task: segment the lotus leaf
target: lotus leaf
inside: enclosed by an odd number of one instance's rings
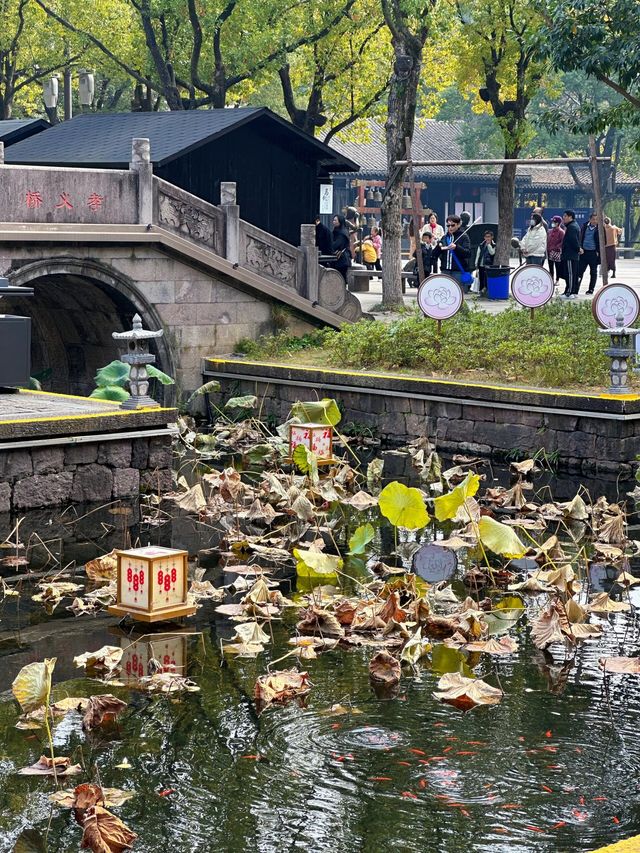
[[[460,508],[468,498],[472,497],[477,493],[480,482],[480,476],[476,474],[469,472],[463,481],[448,493],[434,499],[434,508],[436,517],[438,521],[443,521],[454,518]]]
[[[375,531],[372,525],[368,523],[359,526],[349,540],[349,554],[361,554],[365,552],[367,544],[372,541],[375,535]]]
[[[425,507],[422,492],[415,488],[410,488],[399,482],[395,481],[388,484],[379,495],[379,503],[381,514],[395,526],[415,530],[423,527],[429,522],[429,516]]]
[[[52,673],[56,663],[56,657],[29,664],[22,668],[14,680],[12,686],[12,692],[25,714],[48,704],[51,688]]]
[[[511,559],[520,558],[527,552],[528,547],[522,543],[518,537],[512,529],[506,525],[496,521],[488,516],[483,516],[478,523],[478,527],[480,538],[483,544],[493,552]]]

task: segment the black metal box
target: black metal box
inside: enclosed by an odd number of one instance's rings
[[[0,386],[9,387],[13,386],[28,387],[31,371],[31,359],[30,355],[31,343],[31,319],[27,317],[0,314]]]

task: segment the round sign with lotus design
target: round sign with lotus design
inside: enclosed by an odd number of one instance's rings
[[[538,265],[529,264],[521,267],[512,275],[511,290],[516,301],[523,306],[530,309],[542,307],[553,298],[555,288],[552,276],[548,270]]]
[[[461,287],[453,277],[445,274],[433,274],[424,279],[418,291],[417,298],[418,305],[425,316],[438,321],[449,319],[459,311],[463,303],[463,292]]]
[[[601,288],[597,293],[592,302],[592,312],[597,323],[603,328],[610,328],[618,326],[618,318],[621,317],[624,326],[629,327],[635,323],[640,313],[640,300],[635,290],[626,284],[616,283]]]

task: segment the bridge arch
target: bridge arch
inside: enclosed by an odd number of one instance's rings
[[[35,292],[32,299],[2,299],[2,310],[32,317],[32,374],[47,372],[47,378],[42,384],[46,389],[60,393],[89,394],[94,388],[93,378],[97,369],[119,356],[118,346],[111,336],[112,332],[130,328],[133,314],[140,313],[145,328],[158,329],[164,327],[155,307],[147,300],[133,281],[109,265],[92,259],[63,256],[37,260],[23,265],[6,274],[12,284],[33,287]],[[152,352],[156,353],[158,367],[175,377],[175,364],[169,341],[163,337],[152,343]]]

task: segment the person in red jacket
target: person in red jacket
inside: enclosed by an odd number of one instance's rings
[[[547,237],[547,255],[550,272],[557,285],[561,276],[561,264],[562,246],[565,230],[562,224],[562,218],[558,215],[554,215],[551,220],[551,227],[548,232]]]

